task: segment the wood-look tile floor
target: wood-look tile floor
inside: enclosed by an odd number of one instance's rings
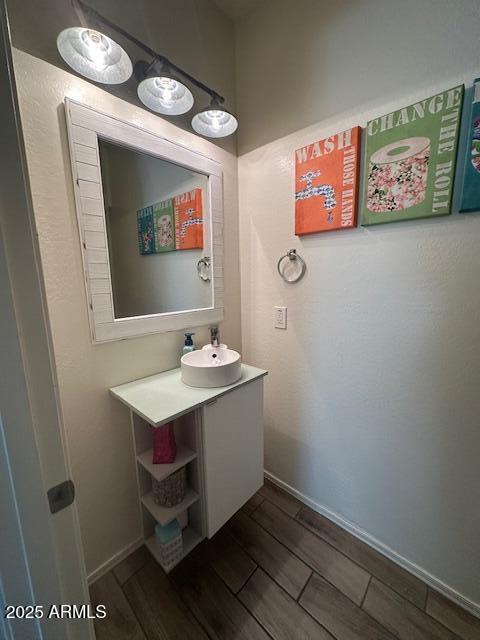
[[[143,546],[91,586],[92,604],[106,604],[108,618],[96,622],[97,640],[444,640],[480,640],[480,620],[429,588],[420,580],[275,486],[267,483],[227,524],[211,541],[205,541],[167,577]]]

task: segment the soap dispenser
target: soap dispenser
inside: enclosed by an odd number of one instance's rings
[[[192,338],[195,334],[194,332],[185,332],[185,341],[184,346],[181,354],[185,354],[195,350],[195,346],[194,346]]]

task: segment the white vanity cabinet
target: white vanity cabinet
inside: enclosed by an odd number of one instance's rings
[[[134,450],[136,461],[140,520],[146,545],[162,565],[157,551],[154,527],[157,522],[164,525],[176,518],[181,520],[188,513],[188,525],[183,531],[183,558],[204,538],[213,536],[227,521],[263,484],[264,429],[263,422],[263,378],[267,372],[247,365],[242,365],[242,376],[235,384],[225,387],[208,389],[187,387],[180,379],[180,368],[112,388],[111,394],[130,408]],[[152,477],[161,480],[182,467],[186,466],[188,486],[184,500],[175,507],[167,508],[156,505],[152,493]],[[177,445],[177,456],[174,463],[167,465],[152,465],[152,428],[159,428],[170,422],[174,422]]]
[[[238,509],[256,492],[263,483],[264,443],[263,414],[263,380],[260,379],[208,403],[203,410],[203,449],[205,484],[207,532],[208,537],[212,537]]]

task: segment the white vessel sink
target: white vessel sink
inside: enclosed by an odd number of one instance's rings
[[[227,386],[236,382],[241,376],[241,359],[240,354],[233,350],[226,348],[211,348],[195,351],[183,355],[181,359],[181,379],[187,386],[207,388]]]

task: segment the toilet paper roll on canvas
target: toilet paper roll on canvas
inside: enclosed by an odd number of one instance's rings
[[[413,137],[396,141],[385,146],[378,150],[370,156],[367,192],[367,208],[374,212],[399,211],[421,203],[425,198],[426,194],[428,174],[428,162],[430,154],[430,139],[426,137]]]

